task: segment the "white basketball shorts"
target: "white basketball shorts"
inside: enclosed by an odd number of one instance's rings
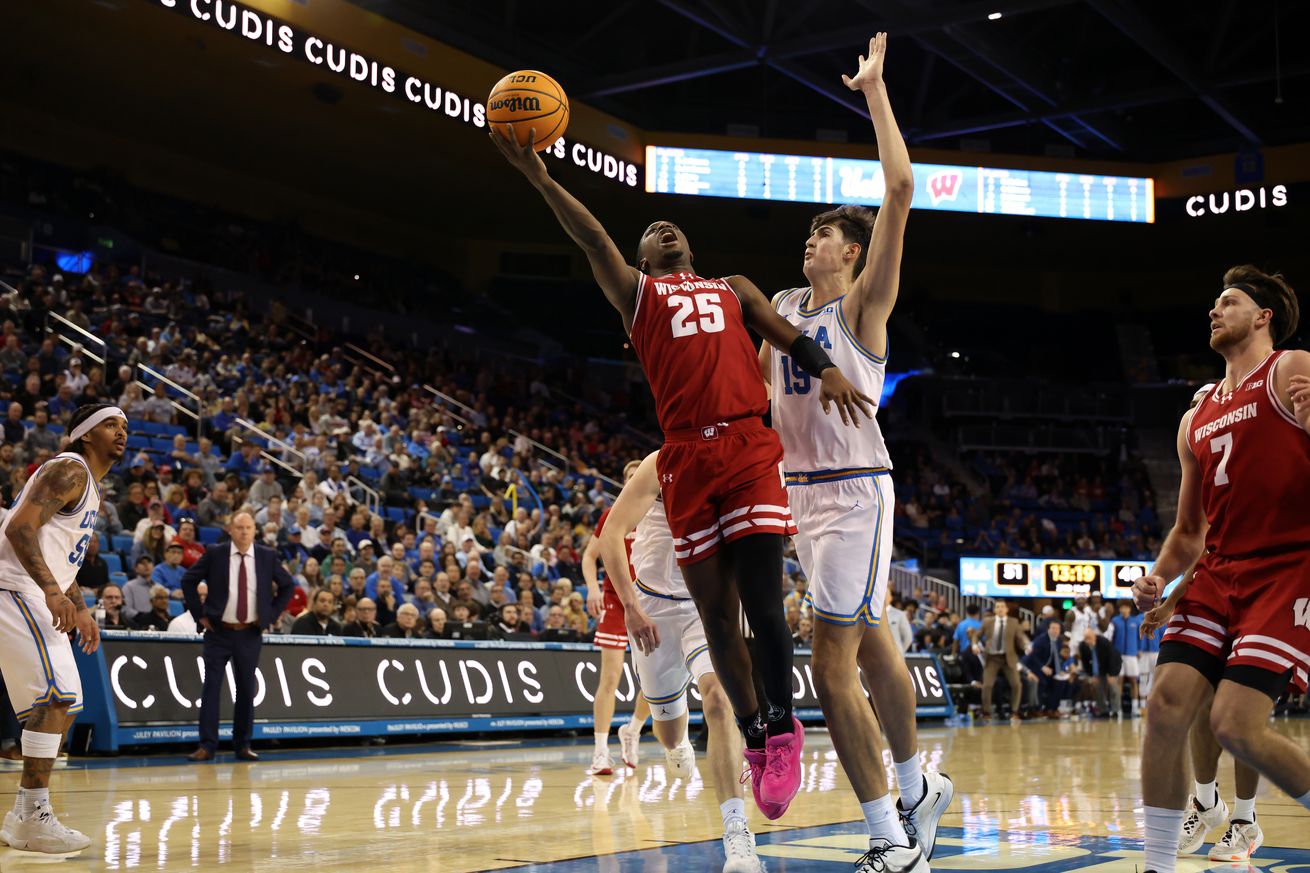
[[[693,601],[653,595],[640,592],[641,608],[658,627],[660,645],[650,654],[644,654],[634,645],[631,650],[643,693],[649,703],[655,720],[673,720],[687,711],[685,692],[690,683],[713,671],[704,629]]]
[[[789,501],[798,532],[794,539],[798,558],[809,583],[807,596],[816,618],[836,624],[851,625],[860,622],[870,626],[880,624],[887,593],[893,544],[894,489],[888,469],[858,469],[786,474]]]
[[[25,720],[34,708],[56,702],[71,702],[70,712],[79,712],[83,705],[82,688],[69,637],[55,630],[52,617],[43,598],[29,593],[0,589],[0,667],[14,712],[20,721]]]

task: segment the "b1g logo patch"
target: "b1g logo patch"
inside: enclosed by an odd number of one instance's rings
[[[1310,598],[1298,598],[1293,606],[1294,616],[1293,622],[1294,626],[1301,626],[1310,629]]]

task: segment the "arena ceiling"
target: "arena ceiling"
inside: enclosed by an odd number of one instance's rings
[[[864,141],[869,135],[863,102],[841,85],[841,72],[854,72],[856,57],[875,29],[889,32],[888,82],[899,120],[912,145],[1027,154],[1044,153],[1153,161],[1310,139],[1310,62],[1301,48],[1310,29],[1310,4],[1297,0],[943,0],[905,0],[616,0],[567,4],[493,0],[351,0],[357,5],[508,69],[537,66],[569,82],[571,95],[647,130],[750,134],[794,139],[831,138]]]

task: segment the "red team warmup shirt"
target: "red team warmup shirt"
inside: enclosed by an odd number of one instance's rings
[[[746,328],[740,300],[724,279],[706,279],[685,271],[654,278],[643,274],[638,285],[631,338],[653,392],[665,443],[657,459],[661,490],[679,564],[684,566],[711,556],[723,543],[754,533],[795,534],[781,477],[782,446],[775,432],[763,425],[762,417],[768,408],[768,395],[759,370],[757,354]]]
[[[1291,675],[1293,684],[1305,692],[1310,666],[1310,437],[1275,394],[1275,367],[1286,352],[1275,351],[1250,373],[1231,394],[1224,394],[1222,382],[1198,404],[1187,426],[1186,440],[1200,468],[1201,499],[1209,525],[1205,550],[1193,580],[1165,634],[1165,641],[1189,643],[1226,660],[1229,665],[1244,664]]]

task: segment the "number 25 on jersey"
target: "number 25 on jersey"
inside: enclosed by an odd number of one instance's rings
[[[726,325],[722,308],[715,294],[699,293],[692,296],[674,295],[665,298],[668,306],[677,310],[672,316],[672,331],[675,338],[694,335],[701,332],[706,333],[722,332]]]

